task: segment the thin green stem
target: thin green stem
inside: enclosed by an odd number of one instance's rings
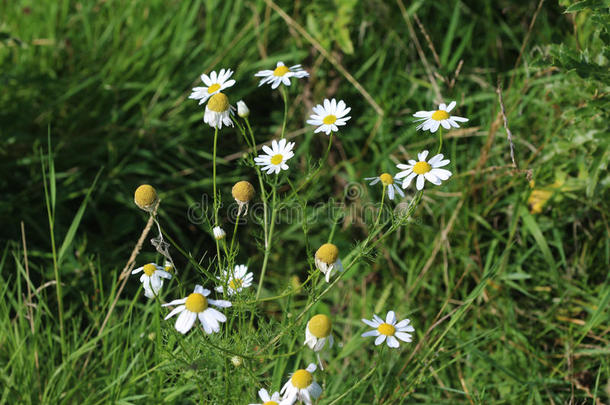
[[[288,98],[286,89],[284,87],[280,87],[284,103],[284,115],[281,134],[280,139],[283,139],[284,137],[287,119],[288,109]]]
[[[216,167],[217,145],[218,129],[216,126],[215,128],[213,146],[213,194],[214,208],[214,226],[218,226],[218,200],[216,190]]]
[[[230,246],[229,251],[232,256],[233,254],[233,250],[237,232],[240,218],[241,212],[241,210],[239,210],[237,215],[235,223],[233,232]]]
[[[277,210],[276,209],[277,185],[277,176],[276,181],[273,190],[272,194],[271,221],[270,221],[268,237],[265,244],[265,250],[263,262],[261,270],[261,275],[260,277],[256,295],[256,300],[259,299],[265,275],[269,257],[271,249],[271,241],[274,229]]]
[[[377,228],[378,225],[383,211],[384,206],[384,202],[386,191],[388,186],[384,184],[383,185],[382,197],[379,210],[378,215],[373,228]]]
[[[442,128],[439,128],[438,133],[439,131],[439,144],[437,152],[438,155],[440,153],[442,148],[443,140],[442,132],[443,132]]]

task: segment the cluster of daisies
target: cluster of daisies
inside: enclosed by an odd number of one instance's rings
[[[305,368],[294,371],[279,392],[270,393],[264,388],[257,393],[265,405],[290,405],[298,401],[311,405],[322,393],[322,387],[315,381],[314,374],[319,367],[323,369],[320,353],[326,348],[333,348],[332,319],[327,314],[316,314],[310,318],[305,327],[303,344],[313,350],[317,357],[318,364],[311,363]],[[164,319],[178,315],[174,328],[184,335],[199,321],[205,334],[219,333],[221,324],[228,320],[222,310],[233,306],[229,300],[210,298],[211,291],[198,284],[188,296],[165,303],[163,307],[173,307]],[[188,98],[198,100],[200,105],[206,103],[203,121],[218,131],[224,127],[233,126],[236,121],[235,113],[246,120],[250,112],[244,101],[238,101],[235,107],[230,104],[228,96],[223,92],[237,82],[231,78],[234,72],[230,69],[200,75],[204,86],[194,88]],[[451,162],[440,153],[429,158],[429,152],[424,150],[406,164],[398,164],[397,168],[402,170],[395,175],[384,173],[376,177],[365,178],[372,186],[380,182],[391,201],[398,195],[404,197],[404,189],[414,182],[417,190],[422,190],[426,181],[438,186],[453,174],[444,168]],[[398,320],[394,311],[388,311],[384,319],[375,314],[371,320],[362,319],[363,324],[373,329],[362,334],[362,337],[375,337],[374,344],[378,346],[384,343],[391,348],[399,348],[401,342],[411,342],[414,329],[409,319]],[[316,105],[307,123],[316,127],[314,133],[323,132],[330,137],[349,121],[351,108],[342,100],[332,98]],[[253,159],[262,173],[279,175],[283,171],[289,170],[288,162],[294,155],[295,142],[286,141],[282,132],[282,138],[262,147],[262,153]],[[222,269],[214,281],[216,285],[214,290],[227,298],[241,293],[252,285],[254,277],[246,265],[237,265],[232,268]],[[459,128],[459,122],[467,122],[466,118],[449,115],[456,103],[452,102],[448,105],[440,104],[438,109],[433,111],[419,111],[413,115],[419,123],[417,129],[433,133],[441,129]],[[145,296],[157,300],[164,281],[172,278],[172,261],[166,261],[163,267],[151,262],[135,269],[132,273],[139,274]],[[288,66],[279,61],[274,70],[263,70],[254,75],[260,79],[259,85],[269,84],[273,90],[282,85],[291,86],[291,78],[304,78],[310,76],[300,65]],[[332,276],[343,271],[338,247],[331,243],[325,243],[314,253],[315,266],[330,284]],[[240,181],[233,186],[232,194],[239,207],[239,213],[247,213],[248,205],[255,195],[255,188],[247,181]],[[149,185],[141,185],[135,192],[134,201],[141,208],[151,213],[158,202],[156,191]],[[211,232],[217,241],[225,240],[226,232],[216,223]]]

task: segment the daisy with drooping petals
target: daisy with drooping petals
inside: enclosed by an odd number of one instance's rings
[[[342,263],[339,257],[339,251],[337,246],[331,243],[326,243],[321,246],[316,252],[314,256],[315,265],[321,272],[325,274],[326,282],[330,282],[330,278],[335,270],[339,272],[343,271]]]
[[[370,185],[375,185],[381,181],[382,185],[387,188],[387,193],[390,200],[393,200],[395,196],[395,193],[397,193],[402,197],[404,197],[404,194],[400,187],[402,183],[401,181],[393,177],[388,173],[384,173],[377,177],[364,178],[367,181],[371,181]]]
[[[277,392],[274,393],[270,396],[268,391],[263,388],[258,391],[258,394],[260,398],[263,402],[263,404],[249,404],[252,405],[279,405],[281,400],[280,398],[280,394],[281,393]]]
[[[318,383],[314,381],[312,373],[317,369],[316,365],[312,363],[305,369],[296,370],[282,388],[281,392],[284,397],[285,404],[292,404],[299,399],[307,405],[312,405],[312,401],[318,398],[322,394],[322,389]]]
[[[226,234],[226,232],[219,226],[217,226],[213,228],[213,234],[215,239],[217,240],[221,240],[225,238]]]
[[[334,98],[331,100],[325,99],[322,105],[316,105],[313,109],[314,114],[312,114],[307,122],[309,124],[318,126],[314,132],[314,133],[321,132],[325,132],[328,136],[332,132],[338,132],[338,126],[346,125],[346,122],[352,117],[346,116],[351,110],[351,108],[346,106],[345,102],[341,100],[338,103]]]
[[[143,287],[147,298],[154,298],[163,286],[163,278],[168,279],[172,278],[171,274],[163,269],[165,268],[154,263],[149,263],[133,270],[132,274],[143,272],[140,278]]]
[[[405,177],[402,184],[402,188],[405,189],[409,186],[414,178],[417,177],[416,186],[417,190],[422,190],[426,179],[427,180],[436,185],[440,185],[442,181],[447,180],[452,174],[449,170],[441,169],[441,167],[445,166],[451,162],[447,159],[443,160],[444,156],[443,154],[437,154],[428,161],[425,160],[428,155],[428,151],[424,150],[418,154],[419,161],[409,160],[407,164],[399,164],[396,166],[404,171],[399,172],[395,177],[399,179]]]
[[[424,121],[417,126],[417,130],[421,129],[425,131],[428,130],[432,133],[436,132],[440,126],[448,130],[452,127],[455,128],[459,128],[458,122],[468,122],[467,118],[457,116],[453,116],[449,114],[456,104],[457,102],[453,101],[447,106],[443,103],[439,105],[439,109],[435,111],[418,111],[413,116],[419,119],[415,121]]]
[[[264,77],[259,81],[259,86],[267,83],[271,84],[272,89],[276,89],[281,83],[288,87],[291,84],[290,79],[291,77],[302,78],[310,75],[304,70],[303,70],[300,64],[289,67],[285,66],[283,62],[277,62],[276,68],[273,70],[263,70],[256,73],[254,77]]]
[[[231,302],[224,300],[214,300],[206,298],[210,294],[210,290],[204,289],[201,285],[196,285],[194,292],[187,297],[182,299],[178,299],[162,305],[163,307],[177,305],[165,318],[166,320],[179,313],[180,314],[174,326],[178,332],[185,334],[192,328],[198,318],[204,329],[205,333],[209,334],[220,331],[220,323],[225,322],[227,318],[224,314],[213,308],[208,306],[211,305],[221,308],[227,308],[232,306]]]
[[[213,95],[235,84],[235,79],[227,80],[232,76],[233,72],[231,69],[221,69],[217,75],[216,71],[212,71],[209,76],[205,74],[201,74],[201,79],[205,85],[205,87],[196,87],[192,89],[192,93],[189,97],[189,99],[199,99],[199,105],[204,103]]]
[[[224,285],[225,283],[227,286],[227,294],[233,295],[252,285],[253,277],[253,272],[247,273],[248,269],[246,265],[236,265],[233,271],[223,270],[223,275],[217,279]],[[224,290],[223,286],[217,286],[215,290],[222,293]]]
[[[328,339],[329,348],[332,348],[334,341],[332,334],[332,322],[329,317],[323,314],[319,314],[312,317],[307,324],[305,332],[306,336],[304,344],[316,352],[322,351]]]
[[[173,265],[170,261],[166,259],[164,263],[164,270],[167,272],[173,271],[174,270],[174,266]]]
[[[388,311],[385,322],[379,316],[375,315],[373,320],[362,319],[363,322],[374,329],[374,330],[363,333],[361,337],[376,336],[375,343],[376,346],[387,340],[387,345],[391,348],[399,348],[399,339],[405,342],[412,342],[412,336],[409,332],[414,332],[413,326],[409,324],[411,320],[405,319],[397,323],[397,320],[394,311]]]
[[[296,144],[293,142],[287,142],[285,138],[279,141],[273,140],[271,148],[263,144],[263,150],[267,155],[262,154],[254,158],[256,165],[263,166],[261,170],[265,171],[269,174],[273,173],[277,174],[282,170],[288,170],[288,166],[285,162],[295,155],[292,150]]]
[[[211,97],[206,105],[204,116],[204,122],[210,125],[211,127],[221,129],[223,125],[228,126],[234,126],[231,117],[235,108],[229,104],[228,98],[223,92],[218,92]]]

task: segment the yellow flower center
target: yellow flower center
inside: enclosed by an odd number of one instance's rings
[[[309,387],[313,381],[313,377],[311,373],[304,369],[298,369],[293,375],[291,379],[292,385],[299,389],[303,389]]]
[[[310,320],[307,325],[309,330],[315,337],[320,338],[324,338],[329,336],[332,327],[332,323],[329,317],[322,314],[314,315]]]
[[[229,281],[229,286],[232,290],[236,290],[239,289],[243,285],[243,281],[240,279],[233,279]]]
[[[268,402],[264,402],[263,405],[277,405],[279,404],[275,401],[266,401]]]
[[[393,178],[390,174],[386,173],[384,173],[379,176],[379,177],[381,181],[384,186],[388,186],[394,183],[394,179]]]
[[[212,96],[209,100],[207,105],[208,109],[218,113],[227,111],[229,108],[229,102],[228,97],[224,94],[219,92]]]
[[[143,266],[143,271],[148,277],[152,276],[157,269],[155,265],[151,263],[152,264],[147,264]]]
[[[151,186],[146,184],[138,187],[134,194],[134,200],[136,204],[139,207],[143,209],[152,207],[157,199],[157,195],[156,190]]]
[[[211,94],[219,90],[221,86],[217,83],[215,83],[208,87],[208,93]]]
[[[207,299],[202,294],[198,293],[191,293],[187,298],[185,303],[186,309],[192,312],[196,313],[203,312],[208,306]]]
[[[419,175],[425,174],[431,170],[431,165],[424,161],[420,161],[415,164],[413,168],[413,172]]]
[[[448,119],[450,116],[446,111],[442,110],[436,110],[431,116],[432,119],[438,121],[440,121]]]
[[[333,244],[328,243],[322,245],[317,251],[315,255],[318,259],[327,264],[331,264],[336,262],[338,258],[339,252],[337,247]]]
[[[254,197],[255,193],[254,187],[247,181],[239,181],[233,186],[232,190],[232,194],[234,198],[238,201],[246,203],[250,201]]]
[[[328,115],[323,119],[323,123],[327,125],[330,125],[335,123],[337,119],[338,118],[334,115]]]
[[[277,68],[273,71],[273,75],[276,76],[280,77],[285,75],[285,74],[289,72],[289,68],[287,67],[282,65],[282,66],[275,67]]]
[[[271,164],[276,165],[280,164],[283,160],[283,156],[281,154],[277,154],[270,158],[270,160]]]
[[[379,332],[380,333],[387,336],[393,336],[395,332],[395,328],[394,326],[387,323],[382,323],[377,329]]]

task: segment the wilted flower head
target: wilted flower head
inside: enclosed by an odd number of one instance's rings
[[[247,214],[248,204],[255,194],[255,190],[253,186],[250,182],[246,181],[239,181],[233,186],[232,190],[232,194],[239,206],[239,210],[238,214],[241,214],[242,209],[245,207],[244,215]]]
[[[327,282],[330,282],[330,278],[334,270],[342,271],[342,264],[339,258],[339,251],[336,245],[330,243],[326,243],[321,246],[316,252],[314,257],[316,266],[319,270],[325,274],[325,278]]]
[[[151,185],[145,184],[139,186],[136,190],[134,194],[134,201],[137,206],[143,210],[148,212],[152,212],[158,200],[158,197],[155,189]]]

